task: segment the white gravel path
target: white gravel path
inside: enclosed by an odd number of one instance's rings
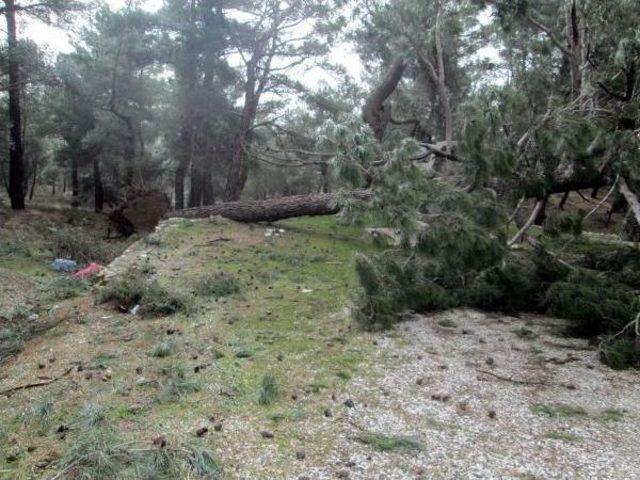
[[[326,465],[311,469],[306,478],[404,479],[640,479],[640,458],[637,451],[640,437],[640,377],[637,372],[615,372],[600,364],[595,350],[582,341],[557,337],[558,320],[539,317],[512,318],[459,310],[421,318],[401,325],[378,341],[379,350],[369,375],[351,380],[348,391],[355,404],[344,420],[344,428]],[[382,453],[353,440],[362,431],[416,437],[425,447],[421,453]],[[554,417],[538,411],[559,406],[586,410],[584,414],[561,413]],[[537,339],[523,339],[514,332],[524,327],[536,333]],[[603,415],[608,409],[622,413],[622,421],[607,420]],[[535,384],[513,383],[507,379]],[[493,372],[497,377],[480,371]]]

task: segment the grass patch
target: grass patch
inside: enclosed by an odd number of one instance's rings
[[[539,336],[533,331],[525,327],[521,327],[514,330],[513,331],[514,334],[519,338],[525,340],[533,340],[537,338]]]
[[[124,308],[129,309],[135,305],[140,304],[142,313],[149,315],[168,316],[179,312],[188,310],[188,298],[182,295],[164,288],[157,280],[148,280],[139,270],[131,269],[99,291],[96,297],[96,303],[100,305],[111,301]]]
[[[365,433],[355,437],[355,440],[361,443],[369,446],[380,452],[394,452],[399,451],[418,452],[423,451],[425,447],[422,443],[411,437],[399,436],[389,436],[373,433]]]
[[[274,375],[270,373],[266,373],[262,378],[258,392],[257,401],[259,405],[266,406],[273,404],[281,396],[281,389]]]
[[[207,297],[221,298],[233,295],[239,293],[241,290],[240,283],[237,278],[225,272],[219,272],[212,275],[203,276],[196,280],[194,291],[198,296]]]
[[[621,422],[624,418],[624,414],[621,410],[615,409],[607,409],[601,413],[598,417],[599,420],[605,422]]]
[[[582,407],[577,405],[563,404],[536,404],[531,407],[532,412],[538,415],[553,418],[561,418],[582,417],[587,415],[587,411]]]
[[[172,343],[168,341],[164,341],[154,345],[148,352],[149,356],[157,358],[165,358],[171,355],[173,347]]]
[[[584,439],[577,435],[568,432],[556,431],[551,431],[545,434],[545,438],[555,440],[559,440],[565,442],[572,443],[576,443],[580,442]]]
[[[87,282],[83,280],[70,277],[65,275],[56,277],[49,282],[45,282],[38,290],[33,300],[33,304],[46,304],[71,299],[83,295],[89,291],[89,286]]]
[[[197,380],[187,378],[186,371],[183,365],[179,364],[175,364],[164,370],[163,371],[166,377],[163,383],[158,399],[162,402],[168,402],[180,400],[183,397],[188,394],[197,392],[202,389],[201,383]]]

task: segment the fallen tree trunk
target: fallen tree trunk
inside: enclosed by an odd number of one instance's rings
[[[167,213],[166,217],[183,218],[205,218],[218,215],[228,219],[244,223],[269,222],[290,218],[305,216],[313,216],[332,215],[337,213],[341,210],[340,198],[348,198],[363,201],[369,201],[374,195],[371,190],[355,190],[341,194],[323,193],[274,198],[263,201],[239,201],[172,211]],[[556,186],[557,190],[561,192],[573,190],[584,186],[573,182]],[[604,180],[598,183],[605,185],[608,183]],[[525,195],[530,198],[535,195]],[[588,183],[592,186],[593,182]]]
[[[250,223],[268,221],[275,221],[294,217],[330,215],[338,213],[341,208],[340,202],[341,198],[349,198],[364,201],[370,200],[374,194],[370,191],[366,190],[356,190],[341,195],[326,193],[292,196],[270,199],[263,201],[242,201],[222,203],[215,205],[198,207],[170,212],[168,216],[180,218],[205,218],[218,215],[237,222]]]

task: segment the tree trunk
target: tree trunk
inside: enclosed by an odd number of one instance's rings
[[[79,186],[78,165],[77,156],[73,154],[71,164],[71,177],[72,199],[72,206],[76,207],[79,206]]]
[[[100,162],[98,156],[94,154],[93,163],[93,169],[94,191],[94,208],[96,212],[100,212],[103,210],[104,202],[104,190],[101,175]]]
[[[340,210],[339,196],[332,194],[310,194],[270,199],[262,201],[231,202],[171,212],[169,216],[184,218],[205,218],[218,215],[235,221],[247,223],[282,220],[283,219],[304,216],[316,216],[337,214]],[[368,201],[373,196],[372,192],[365,190],[351,191],[348,196],[357,200]]]
[[[126,174],[125,181],[127,187],[132,187],[135,181],[136,165],[136,132],[132,120],[127,116],[123,118],[127,128],[127,132],[123,148],[123,158],[125,165],[125,170]]]
[[[396,58],[393,61],[385,77],[380,85],[376,87],[367,99],[363,108],[363,118],[370,127],[378,141],[382,141],[389,122],[391,121],[392,114],[391,107],[384,104],[396,89],[401,80],[407,65],[402,58]]]
[[[203,159],[195,157],[192,162],[190,188],[188,206],[190,208],[197,207],[202,205],[203,189],[203,174],[200,163]]]
[[[257,61],[254,57],[247,65],[247,79],[244,89],[244,104],[238,132],[234,139],[233,146],[233,152],[231,164],[227,177],[225,188],[225,199],[228,201],[238,201],[244,188],[248,176],[245,160],[245,154],[248,146],[251,129],[255,120],[260,99],[260,87],[256,90],[258,84],[257,71]],[[263,79],[267,72],[263,72]]]
[[[29,196],[29,201],[31,201],[32,200],[34,196],[37,177],[37,172],[38,162],[37,158],[34,158],[33,165],[33,173],[31,186]]]
[[[202,205],[206,206],[209,205],[213,205],[215,202],[215,195],[213,185],[212,174],[213,158],[207,158],[204,162],[203,168],[202,187]]]
[[[4,0],[7,29],[8,50],[9,96],[10,145],[9,195],[13,209],[25,209],[24,174],[24,160],[22,140],[21,109],[21,101],[20,97],[21,91],[20,67],[17,55],[17,36],[14,0]]]

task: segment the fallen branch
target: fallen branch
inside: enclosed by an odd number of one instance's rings
[[[508,382],[520,385],[535,386],[556,386],[547,382],[539,381],[533,381],[521,380],[496,374],[490,371],[484,370],[476,370],[479,372],[493,377],[502,381]]]
[[[533,224],[542,210],[545,204],[544,200],[539,200],[536,204],[531,215],[525,224],[517,234],[508,242],[508,246],[512,247],[519,242]]]
[[[507,225],[511,224],[515,219],[526,199],[526,196],[522,196],[517,205],[511,216],[510,216],[508,220]]]
[[[74,367],[70,367],[62,374],[56,377],[44,381],[31,383],[10,388],[6,390],[0,391],[0,396],[5,396],[9,397],[12,394],[18,391],[34,388],[51,384],[65,377],[70,374]]]
[[[624,178],[620,176],[619,181],[619,189],[620,191],[627,201],[628,204],[638,223],[640,223],[640,202],[636,194],[632,192]]]
[[[613,184],[611,189],[609,191],[597,205],[584,217],[583,221],[585,221],[589,218],[598,210],[603,206],[615,191],[617,186],[620,179],[620,177],[617,177]]]
[[[198,244],[194,246],[199,247],[207,247],[212,246],[218,243],[225,242],[229,242],[233,241],[229,238],[224,237],[220,237],[211,240],[203,244]]]

